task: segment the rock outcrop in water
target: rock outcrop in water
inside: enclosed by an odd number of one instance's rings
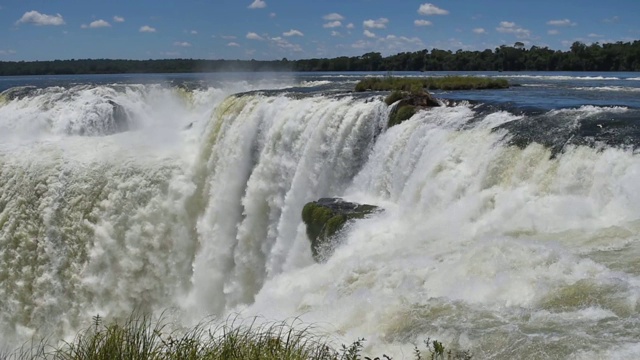
[[[335,236],[344,226],[349,221],[357,219],[361,219],[370,214],[380,210],[377,206],[365,204],[360,204],[344,201],[340,198],[322,198],[317,201],[307,203],[302,210],[302,218],[307,228],[307,235],[311,243],[311,249],[314,260],[320,262],[329,255],[332,249]]]
[[[11,101],[15,99],[20,99],[28,96],[32,94],[38,90],[35,86],[21,86],[19,87],[14,87],[6,90],[0,94],[7,101]]]
[[[425,91],[417,92],[405,92],[395,91],[384,100],[389,106],[393,103],[398,102],[389,114],[388,127],[391,127],[400,123],[414,115],[417,110],[429,107],[435,107],[440,106],[440,103],[429,93]]]
[[[110,128],[108,129],[111,134],[115,133],[124,132],[129,130],[129,119],[125,109],[119,104],[112,100],[108,100],[109,104],[111,104],[113,108],[112,113],[112,122]]]
[[[123,106],[110,99],[105,101],[112,109],[106,109],[103,104],[96,106],[96,110],[86,119],[82,122],[69,124],[66,131],[70,135],[93,136],[98,136],[111,135],[128,131],[130,127],[129,124],[129,117]]]

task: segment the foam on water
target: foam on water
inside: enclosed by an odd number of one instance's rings
[[[622,79],[618,77],[604,76],[575,76],[565,75],[567,76],[559,75],[514,75],[506,74],[501,76],[509,78],[539,79],[552,80],[581,80],[585,81],[604,80],[619,80]]]
[[[605,91],[624,92],[640,92],[640,88],[631,87],[613,86],[607,86],[605,87],[579,87],[573,88],[574,90],[591,91],[600,91],[607,92]]]

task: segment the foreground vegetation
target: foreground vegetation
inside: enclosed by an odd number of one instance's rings
[[[377,52],[372,52],[359,56],[348,57],[303,59],[290,61],[286,59],[267,61],[175,59],[153,60],[136,60],[80,59],[45,61],[8,61],[0,62],[0,75],[35,75],[145,73],[181,73],[231,71],[640,71],[640,41],[584,45],[580,42],[575,42],[568,51],[553,50],[546,47],[531,46],[528,50],[520,41],[511,46],[503,45],[493,50],[489,49],[482,51],[455,51],[435,49],[401,53],[386,57]]]
[[[364,339],[359,339],[348,346],[344,345],[337,349],[331,346],[328,338],[312,333],[313,328],[309,326],[298,328],[288,323],[278,323],[266,325],[257,325],[255,321],[248,324],[233,319],[222,325],[211,327],[212,324],[204,324],[185,331],[177,331],[161,318],[155,321],[146,316],[133,316],[122,322],[115,321],[106,323],[97,315],[91,326],[77,334],[73,341],[63,343],[57,346],[49,346],[42,342],[35,345],[27,344],[12,354],[0,354],[1,360],[29,360],[33,359],[72,360],[110,360],[114,359],[131,360],[247,360],[348,360],[371,359],[362,354]],[[414,353],[416,360],[429,359],[471,359],[470,352],[457,352],[446,350],[442,343],[428,339],[425,343],[425,349],[421,352],[416,346]],[[391,360],[389,356],[383,354],[382,359]]]

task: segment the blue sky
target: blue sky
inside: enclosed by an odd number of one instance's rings
[[[142,59],[181,58],[216,59],[294,59],[318,57],[355,56],[374,51],[389,55],[404,51],[438,48],[455,51],[459,49],[480,50],[522,42],[528,47],[533,45],[565,50],[575,41],[604,43],[640,39],[640,0],[444,0],[424,1],[400,0],[229,0],[0,0],[0,60],[40,60],[94,58]]]

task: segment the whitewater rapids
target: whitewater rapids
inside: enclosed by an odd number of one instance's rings
[[[411,358],[414,345],[429,337],[472,351],[477,358],[636,358],[639,354],[640,234],[640,158],[631,147],[565,145],[558,154],[536,142],[519,147],[512,144],[514,124],[531,119],[529,115],[486,109],[467,103],[421,111],[397,127],[385,128],[389,109],[379,95],[319,94],[302,95],[286,91],[241,93],[213,88],[186,90],[147,85],[116,85],[40,89],[17,98],[0,100],[0,337],[7,347],[38,333],[69,337],[94,316],[127,316],[135,309],[158,313],[168,308],[178,309],[187,326],[211,314],[221,317],[237,313],[276,321],[296,317],[325,328],[347,343],[364,336],[366,352]],[[340,245],[326,263],[314,263],[300,214],[305,202],[339,196],[348,200],[381,206],[385,211],[353,224],[342,233]],[[629,108],[590,107],[546,112],[543,116],[563,118],[570,127],[600,114],[627,113]],[[107,134],[105,125],[114,119],[114,108],[107,99],[124,108],[130,130]]]

